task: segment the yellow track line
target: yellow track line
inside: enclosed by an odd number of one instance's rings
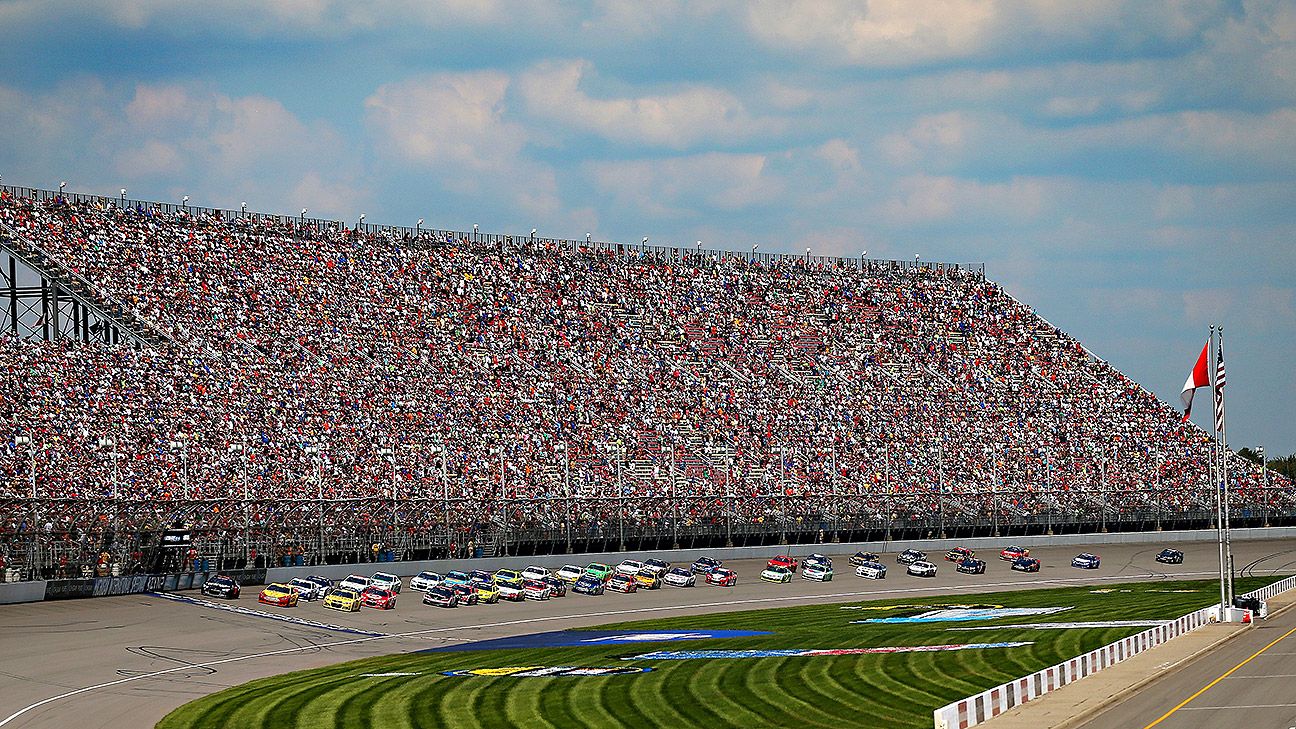
[[[1202,694],[1281,641],[1296,632],[1296,628],[1293,628],[1286,633],[1268,644],[1255,653],[1221,675],[1154,721],[1143,729],[1151,729],[1156,726]]]

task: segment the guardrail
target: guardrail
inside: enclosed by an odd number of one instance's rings
[[[964,729],[981,724],[1015,707],[1107,668],[1214,621],[1218,616],[1219,605],[1198,610],[1161,625],[1122,639],[1066,661],[951,703],[935,710],[933,716],[935,729]],[[1241,597],[1255,597],[1264,600],[1296,587],[1296,576],[1291,576],[1262,588],[1246,593]]]

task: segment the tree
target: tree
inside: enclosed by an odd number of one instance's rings
[[[1237,453],[1238,456],[1258,465],[1262,465],[1260,454],[1255,450],[1248,447],[1242,447]]]

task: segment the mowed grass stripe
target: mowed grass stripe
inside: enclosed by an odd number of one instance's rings
[[[617,626],[633,632],[718,628],[772,631],[771,635],[684,643],[520,649],[381,657],[252,682],[181,707],[163,720],[162,729],[213,729],[231,726],[266,729],[380,726],[385,728],[530,726],[570,729],[577,727],[685,727],[750,729],[771,725],[929,727],[933,708],[1141,631],[1137,627],[1028,631],[1012,625],[1041,621],[1035,616],[963,623],[860,624],[854,620],[917,613],[952,603],[1071,608],[1045,620],[1170,619],[1213,602],[1209,583],[1167,582],[1125,585],[1111,592],[1075,587],[969,596],[916,598],[907,595],[855,605],[889,608],[885,610],[845,610],[841,604],[808,604],[753,611],[648,620]],[[437,671],[505,666],[624,666],[621,655],[658,650],[722,649],[851,648],[1007,641],[1034,641],[1032,646],[962,651],[831,656],[633,661],[655,669],[645,674],[599,677],[441,677]],[[424,676],[358,679],[358,672],[418,671]],[[963,632],[948,627],[997,624],[1002,630]],[[1239,592],[1256,588],[1270,580],[1238,580]]]

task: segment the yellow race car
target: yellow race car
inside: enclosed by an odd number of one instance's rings
[[[499,602],[501,594],[499,587],[495,584],[482,581],[471,582],[469,586],[475,590],[478,597],[478,603],[495,604]]]
[[[500,569],[494,573],[494,582],[498,585],[507,585],[514,586],[521,588],[523,582],[523,578],[520,572],[510,569]]]
[[[361,607],[360,593],[352,589],[341,588],[333,591],[323,599],[323,607],[348,612],[359,612]]]
[[[641,571],[632,577],[639,587],[651,590],[659,589],[662,585],[662,580],[658,575],[652,572]]]
[[[258,597],[258,601],[263,604],[284,607],[296,607],[299,599],[298,591],[293,587],[283,583],[274,583],[269,585],[261,591]]]

